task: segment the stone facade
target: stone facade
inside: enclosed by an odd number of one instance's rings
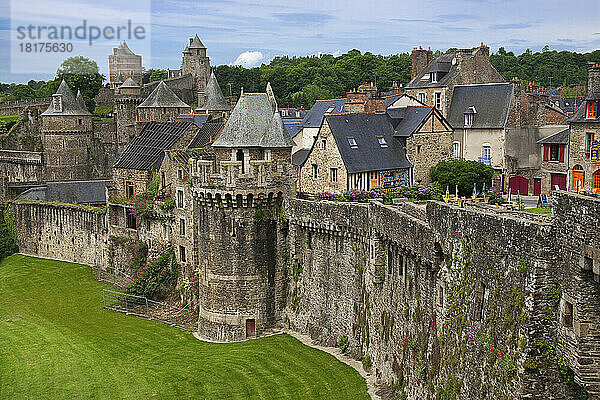
[[[24,183],[38,183],[44,181],[42,158],[42,153],[38,152],[31,152],[7,150],[0,150],[0,176],[10,178],[11,183],[21,182]]]
[[[299,190],[303,192],[314,193],[324,192],[337,193],[347,190],[348,186],[348,176],[347,172],[328,123],[326,119],[324,119],[316,140],[306,161],[300,170],[299,185]],[[331,174],[332,168],[337,170],[337,180],[332,183]],[[317,165],[317,177],[314,176],[314,169],[313,165]],[[323,140],[325,140],[325,146],[323,146]]]
[[[596,122],[578,123],[570,123],[571,128],[569,152],[569,169],[570,173],[568,178],[569,188],[573,189],[572,180],[573,182],[573,171],[576,166],[580,167],[583,171],[583,185],[582,189],[588,191],[593,191],[593,174],[600,170],[600,167],[594,162],[590,160],[590,154],[587,148],[587,137],[590,132],[596,141],[600,136],[600,123]]]
[[[127,79],[131,77],[138,85],[142,84],[142,55],[137,55],[131,51],[125,42],[122,42],[118,47],[113,49],[113,54],[108,56],[109,62],[109,79],[110,87],[114,89],[116,87]],[[120,78],[121,82],[118,82]]]

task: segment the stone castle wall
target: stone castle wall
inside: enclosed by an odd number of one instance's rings
[[[51,98],[43,98],[41,99],[28,99],[11,101],[7,101],[0,104],[0,116],[16,115],[20,115],[26,107],[33,107],[37,108],[39,112],[45,111],[49,106],[51,102]]]
[[[28,255],[50,258],[91,265],[106,265],[107,259],[107,232],[104,212],[93,211],[82,207],[48,203],[26,202],[16,201],[10,204],[16,218],[19,242],[19,252]]]

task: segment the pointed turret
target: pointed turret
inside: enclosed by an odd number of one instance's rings
[[[119,71],[116,78],[114,83],[116,87],[117,86],[120,86],[123,82],[123,78],[121,72],[122,71]]]
[[[291,138],[284,125],[279,111],[274,111],[272,119],[269,128],[263,136],[260,141],[260,146],[267,148],[280,148],[293,147],[294,143]]]
[[[164,81],[161,81],[151,94],[147,97],[145,101],[141,103],[138,107],[141,108],[188,108],[189,110],[189,106],[185,103],[166,85]]]
[[[78,90],[76,98],[76,100],[80,107],[85,110],[87,109],[85,102],[83,98],[80,90]]]
[[[206,111],[226,111],[231,110],[225,99],[219,84],[213,70],[206,86],[205,93],[205,101],[203,106],[199,108],[199,110]]]
[[[199,38],[197,34],[196,34],[194,38],[190,40],[189,50],[190,49],[206,49],[206,48]]]
[[[266,88],[266,93],[267,95],[272,108],[272,111],[275,112],[278,110],[278,107],[274,93],[270,84],[270,82],[268,82]]]
[[[52,97],[53,97],[52,101],[48,109],[42,114],[43,116],[60,115],[91,115],[85,106],[82,107],[78,100],[74,95],[64,79],[63,80],[56,92]]]

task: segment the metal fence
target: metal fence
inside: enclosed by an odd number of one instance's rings
[[[197,320],[197,312],[193,306],[189,303],[183,307],[178,307],[165,303],[152,300],[142,296],[138,296],[106,289],[103,289],[103,293],[104,307],[108,309],[165,323],[186,330],[195,330],[195,323]]]
[[[124,290],[128,284],[134,279],[124,272],[113,267],[109,267],[103,268],[101,266],[97,266],[97,276],[98,280],[112,284]]]

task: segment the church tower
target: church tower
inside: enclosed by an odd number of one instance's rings
[[[189,38],[189,43],[183,52],[182,65],[182,75],[191,74],[194,78],[195,84],[197,92],[204,92],[210,75],[210,60],[207,56],[207,49],[196,34],[194,38]]]
[[[42,115],[42,129],[44,149],[44,170],[46,181],[82,180],[87,180],[91,178],[92,162],[92,147],[93,133],[91,113],[86,109],[80,94],[76,98],[64,80],[63,80],[55,94],[48,109]]]
[[[194,213],[196,221],[194,234],[197,251],[199,283],[199,318],[198,331],[201,336],[218,341],[234,341],[263,334],[273,327],[281,312],[280,301],[284,284],[282,256],[278,251],[285,239],[286,228],[279,218],[283,199],[295,191],[295,169],[291,163],[292,141],[285,129],[269,85],[266,93],[246,93],[242,94],[219,136],[212,145],[214,160],[190,159]]]

